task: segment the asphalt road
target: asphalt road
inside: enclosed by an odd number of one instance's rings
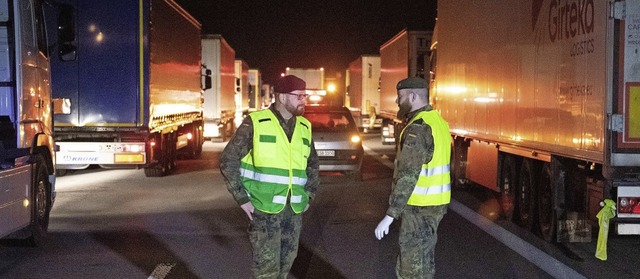
[[[203,157],[197,160],[179,161],[176,173],[162,178],[146,178],[142,170],[109,170],[95,169],[80,171],[58,178],[58,197],[51,214],[49,240],[45,246],[37,248],[22,247],[16,241],[0,241],[0,278],[249,278],[250,248],[246,232],[248,221],[226,189],[218,169],[218,157],[225,143],[206,143]],[[638,249],[640,245],[639,237],[610,237],[609,261],[603,262],[594,258],[596,238],[590,243],[549,244],[512,224],[500,219],[495,196],[477,186],[454,190],[454,201],[441,223],[436,251],[437,278],[640,278]],[[394,154],[393,147],[379,145],[379,135],[366,135],[367,154],[363,164],[363,181],[353,181],[339,173],[322,173],[320,190],[311,208],[305,214],[299,253],[289,278],[394,278],[394,268],[397,251],[397,221],[392,225],[390,234],[381,241],[375,239],[373,230],[384,214],[390,189]]]

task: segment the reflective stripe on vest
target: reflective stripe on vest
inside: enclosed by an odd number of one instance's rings
[[[407,127],[416,120],[421,119],[431,127],[434,144],[434,151],[431,161],[423,165],[417,182],[413,192],[408,201],[408,205],[421,206],[426,206],[441,205],[450,203],[451,191],[450,163],[451,145],[451,139],[448,125],[436,110],[424,111],[417,114],[409,123]]]
[[[282,184],[289,184],[290,180],[292,184],[305,185],[307,181],[307,178],[297,177],[288,177],[268,174],[258,173],[248,169],[241,168],[241,176],[248,179],[255,180],[261,182],[267,183]]]
[[[250,113],[253,126],[253,149],[242,159],[240,171],[243,179],[243,185],[249,194],[252,203],[256,209],[268,213],[277,213],[283,210],[288,200],[294,213],[301,213],[308,203],[309,198],[304,188],[307,181],[306,170],[306,165],[311,149],[311,125],[304,117],[296,117],[296,125],[290,142],[276,117],[270,109]]]
[[[272,202],[278,204],[286,204],[287,198],[286,196],[277,196],[277,195],[273,197]],[[302,201],[302,196],[300,195],[296,195],[298,196],[291,196],[290,202],[293,204],[294,203],[301,203]]]
[[[421,171],[420,175],[423,176],[430,176],[442,174],[446,173],[450,173],[450,165],[446,165],[442,166],[439,166],[427,169],[423,168]]]

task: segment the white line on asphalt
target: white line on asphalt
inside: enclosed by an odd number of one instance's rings
[[[451,200],[449,207],[458,214],[513,250],[555,278],[586,278],[586,277],[544,252],[535,247],[503,228],[497,225],[490,220],[472,210],[455,200]]]
[[[555,278],[586,278],[586,277],[544,252],[535,247],[503,228],[497,225],[490,220],[468,208],[464,205],[452,199],[449,207],[454,211],[505,245],[531,262]],[[381,163],[393,170],[394,166],[390,160],[382,158],[379,154],[367,147],[363,146],[366,153],[374,158]]]
[[[161,263],[159,264],[158,264],[150,275],[147,279],[163,279],[169,274],[171,269],[177,264],[175,263]]]
[[[366,153],[371,156],[378,161],[384,165],[392,169],[394,169],[394,163],[389,160],[382,157],[383,156],[379,154],[368,147],[367,147],[363,145],[363,148]]]

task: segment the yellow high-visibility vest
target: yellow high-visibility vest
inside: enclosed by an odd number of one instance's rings
[[[451,138],[448,124],[436,110],[418,112],[420,113],[413,117],[405,128],[418,119],[422,119],[425,123],[431,127],[434,144],[434,149],[431,161],[422,165],[422,169],[413,192],[408,201],[408,205],[419,206],[431,206],[449,204],[451,197],[450,157],[451,153]],[[404,128],[400,137],[401,139],[404,132]]]
[[[301,213],[308,203],[309,197],[304,188],[307,181],[306,168],[311,149],[311,125],[308,120],[300,116],[296,117],[296,124],[292,138],[290,143],[275,114],[269,109],[253,112],[250,115],[253,125],[253,148],[241,161],[241,175],[243,179],[243,185],[247,191],[251,201],[255,208],[265,213],[278,213],[284,209],[288,200],[294,213]]]

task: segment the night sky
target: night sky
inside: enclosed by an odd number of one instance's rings
[[[411,1],[407,0],[261,0],[175,0],[194,16],[202,25],[203,33],[221,34],[236,52],[236,59],[244,59],[250,67],[260,69],[265,82],[272,83],[286,67],[301,68],[312,68],[325,67],[327,77],[335,77],[339,73],[344,73],[349,63],[364,54],[379,54],[379,47],[404,28],[432,30],[435,20],[436,0]]]

